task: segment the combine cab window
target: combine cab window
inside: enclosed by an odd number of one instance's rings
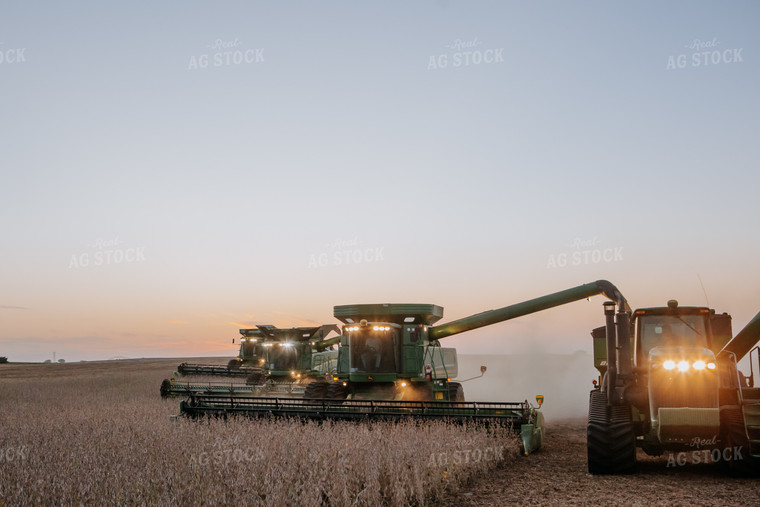
[[[268,363],[270,366],[270,370],[277,371],[288,371],[298,369],[298,354],[297,345],[287,345],[277,344],[268,350]]]
[[[645,315],[638,318],[638,324],[639,328],[638,333],[640,340],[640,356],[645,362],[650,350],[655,347],[673,347],[677,346],[698,347],[707,347],[707,340],[705,326],[705,317],[701,315]]]
[[[249,359],[254,358],[258,355],[257,344],[256,342],[248,341],[241,344],[241,350],[240,354],[242,359]]]
[[[351,372],[371,373],[382,372],[397,372],[397,366],[398,332],[393,328],[386,330],[384,326],[382,330],[374,330],[372,325],[365,328],[350,333]]]

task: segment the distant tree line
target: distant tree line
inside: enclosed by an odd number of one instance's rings
[[[0,356],[0,364],[3,364],[8,362],[8,358],[4,356]]]

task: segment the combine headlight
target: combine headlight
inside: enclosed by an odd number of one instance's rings
[[[683,360],[679,362],[677,366],[679,371],[687,371],[689,368],[689,364],[687,361]]]
[[[715,363],[711,362],[707,363],[707,368],[710,370],[714,370],[716,367]]]
[[[663,363],[663,367],[667,370],[673,370],[676,366],[675,362],[671,360],[667,360]]]
[[[705,362],[700,360],[693,363],[692,367],[696,370],[701,370],[705,369],[706,365],[706,363]]]
[[[401,382],[401,387],[406,387],[407,385],[407,383],[405,382]]]

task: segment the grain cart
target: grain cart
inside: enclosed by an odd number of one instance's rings
[[[737,368],[737,361],[751,351],[757,352],[755,345],[760,335],[760,313],[732,340],[731,318],[727,313],[719,314],[710,308],[681,306],[672,299],[665,307],[644,308],[631,312],[610,302],[604,303],[605,326],[593,330],[595,367],[601,372],[599,380],[590,394],[587,449],[589,473],[598,474],[628,473],[635,470],[637,446],[650,455],[658,456],[668,451],[678,456],[678,464],[723,461],[736,473],[757,472],[760,459],[760,388],[755,387],[754,366],[748,380]]]
[[[251,338],[253,330],[244,330],[248,340],[256,340],[256,347],[260,348],[257,368],[247,368],[246,384],[223,382],[179,382],[174,379],[164,379],[160,389],[162,397],[186,395],[194,393],[215,393],[227,395],[240,395],[244,394],[260,396],[302,396],[308,383],[316,379],[323,379],[325,375],[335,371],[339,351],[330,349],[339,342],[338,337],[324,339],[332,331],[339,332],[339,328],[334,325],[280,329],[270,325],[262,325],[255,330],[257,338]]]
[[[335,306],[333,315],[344,323],[338,351],[337,372],[326,380],[309,384],[304,399],[267,399],[251,397],[226,397],[214,395],[195,395],[181,403],[181,413],[191,416],[204,414],[223,415],[239,413],[256,416],[293,416],[320,419],[391,419],[413,418],[422,419],[484,420],[510,425],[521,433],[524,452],[529,453],[541,446],[543,431],[543,415],[526,401],[501,403],[465,402],[461,384],[453,380],[457,375],[456,349],[442,347],[439,340],[457,334],[564,304],[602,294],[623,304],[626,300],[610,282],[598,281],[514,305],[481,313],[440,325],[434,324],[443,317],[443,307],[429,304],[368,304]]]

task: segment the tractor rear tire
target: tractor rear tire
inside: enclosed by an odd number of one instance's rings
[[[593,474],[622,474],[633,473],[636,468],[636,441],[630,405],[624,405],[608,407],[606,397],[598,388],[590,392],[587,434],[587,447],[588,471]]]
[[[323,381],[316,381],[307,385],[304,392],[304,398],[311,399],[326,399],[328,392],[328,383]]]

